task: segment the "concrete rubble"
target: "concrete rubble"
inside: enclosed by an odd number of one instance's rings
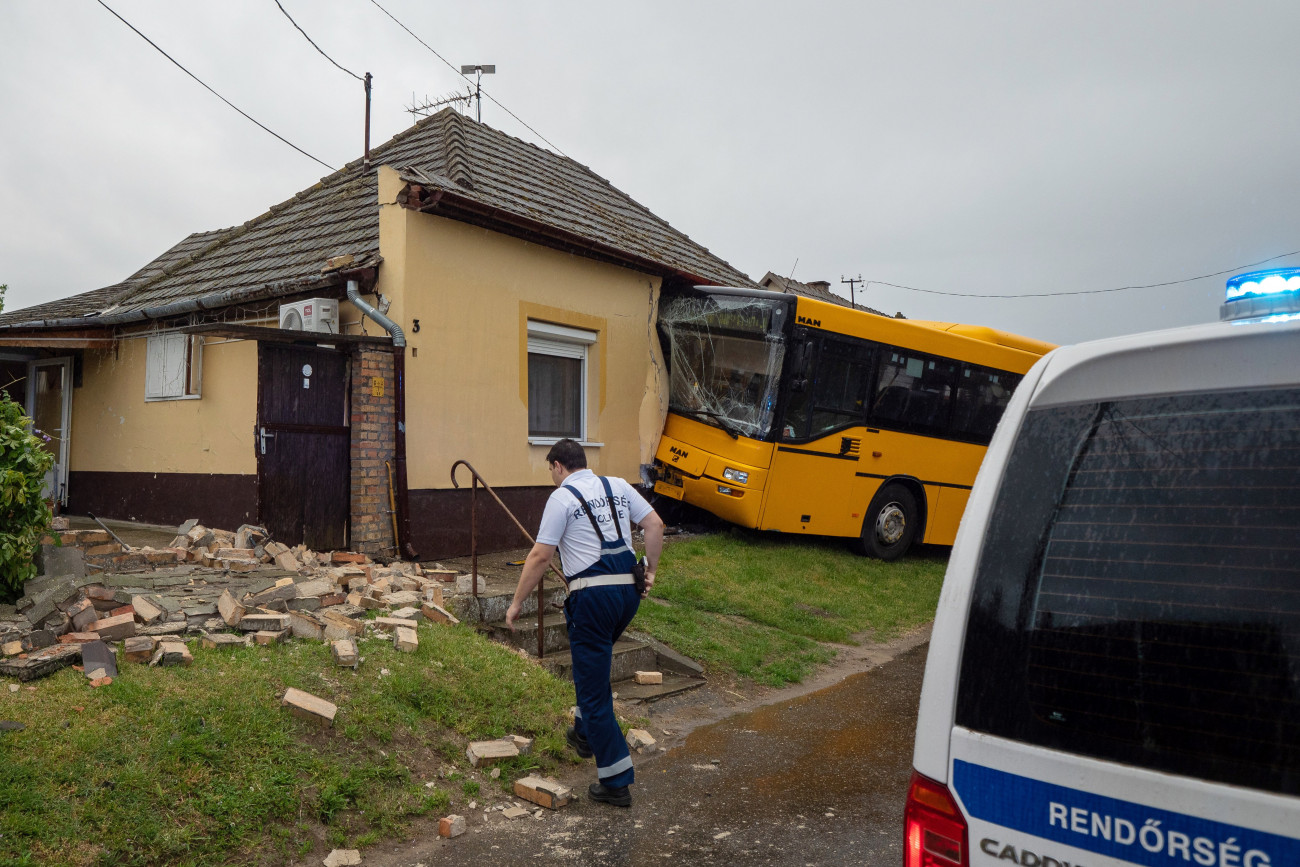
[[[459,620],[444,607],[459,575],[443,569],[425,571],[417,562],[377,563],[365,554],[345,551],[316,552],[299,545],[292,548],[272,540],[263,528],[245,524],[234,532],[209,528],[193,520],[181,525],[169,547],[124,548],[102,530],[68,530],[65,523],[44,540],[42,562],[60,570],[26,582],[26,595],[11,606],[0,605],[0,674],[30,681],[80,661],[82,644],[99,641],[122,646],[127,661],[161,665],[188,665],[193,659],[184,642],[198,640],[207,648],[275,644],[293,638],[331,642],[338,665],[356,668],[359,660],[355,640],[370,631],[389,638],[401,652],[418,651],[417,625],[425,623],[458,624]],[[359,619],[371,610],[385,615],[373,620]]]

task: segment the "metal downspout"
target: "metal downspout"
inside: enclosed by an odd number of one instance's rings
[[[405,417],[405,354],[406,340],[402,329],[392,320],[368,303],[361,299],[358,281],[349,279],[346,285],[346,297],[363,315],[372,319],[391,335],[393,343],[395,391],[396,430],[395,435],[395,455],[397,486],[399,539],[395,539],[399,556],[413,561],[419,556],[410,544],[409,503],[407,476]]]

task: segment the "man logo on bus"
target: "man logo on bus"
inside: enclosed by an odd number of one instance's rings
[[[821,321],[800,315],[796,317],[799,324],[808,325],[814,327],[821,327]]]
[[[675,456],[672,461],[677,462],[679,458],[684,458],[688,456],[688,452],[675,446],[670,447],[670,452]]]

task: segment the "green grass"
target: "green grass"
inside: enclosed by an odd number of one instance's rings
[[[401,833],[412,817],[439,812],[477,792],[477,783],[452,784],[437,777],[438,767],[451,763],[472,776],[464,755],[464,742],[516,733],[537,737],[533,754],[501,769],[506,780],[529,764],[553,768],[562,757],[564,712],[572,702],[572,687],[465,628],[420,627],[420,648],[413,654],[398,653],[382,638],[360,642],[364,663],[358,673],[334,666],[327,645],[305,642],[218,652],[195,647],[192,667],[160,669],[125,662],[112,685],[92,690],[83,675],[68,668],[15,693],[0,686],[0,718],[24,722],[24,732],[0,732],[0,865],[201,865],[235,863],[286,863],[310,850],[311,830],[323,824],[329,845],[361,845]],[[292,685],[340,706],[333,728],[322,728],[292,716],[279,706],[279,694]]]
[[[947,555],[924,552],[891,563],[860,557],[838,541],[733,530],[666,545],[652,596],[666,604],[643,603],[631,627],[648,633],[712,669],[729,671],[771,686],[798,681],[835,652],[825,643],[851,643],[854,635],[869,632],[876,638],[888,638],[933,618]]]

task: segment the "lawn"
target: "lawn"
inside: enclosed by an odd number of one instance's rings
[[[398,836],[413,817],[465,804],[481,785],[506,786],[528,766],[554,767],[563,760],[563,721],[573,688],[465,627],[424,626],[415,654],[397,653],[386,639],[364,640],[359,645],[365,661],[358,672],[334,666],[327,645],[306,642],[218,651],[195,647],[190,668],[151,668],[126,662],[113,684],[93,690],[83,675],[69,668],[11,693],[8,679],[0,687],[0,718],[23,721],[23,731],[0,731],[0,865],[203,865],[233,863],[283,863],[310,850],[320,835],[328,846],[363,846],[383,837]],[[471,771],[463,753],[467,740],[501,737],[512,732],[537,738],[533,754],[503,766],[499,781]],[[279,706],[278,696],[291,685],[338,704],[334,728],[322,728],[292,716]]]
[[[840,541],[734,530],[670,543],[665,547],[651,600],[643,603],[632,627],[652,635],[712,669],[732,672],[772,686],[800,680],[816,665],[831,658],[835,651],[826,644],[845,644],[864,633],[881,640],[933,619],[947,559],[947,549],[925,549],[892,563],[860,557]]]
[[[0,730],[0,865],[148,865],[282,864],[321,849],[362,847],[403,834],[415,817],[459,812],[536,766],[548,773],[576,759],[563,748],[564,714],[573,701],[572,686],[464,626],[425,625],[415,654],[399,653],[382,637],[360,641],[360,671],[337,668],[327,645],[299,640],[267,647],[209,650],[192,643],[193,666],[157,669],[122,661],[120,677],[97,690],[71,668],[25,686],[0,680],[0,719],[22,722],[22,731]],[[798,681],[857,635],[885,638],[933,618],[945,557],[926,553],[888,564],[855,556],[841,542],[732,531],[672,543],[665,549],[652,601],[644,602],[633,625],[701,661],[710,674],[745,677],[773,686]],[[468,767],[465,743],[513,733],[537,738],[533,753],[503,766],[499,780]],[[287,687],[295,687],[339,705],[334,727],[322,728],[286,713],[278,700]]]

